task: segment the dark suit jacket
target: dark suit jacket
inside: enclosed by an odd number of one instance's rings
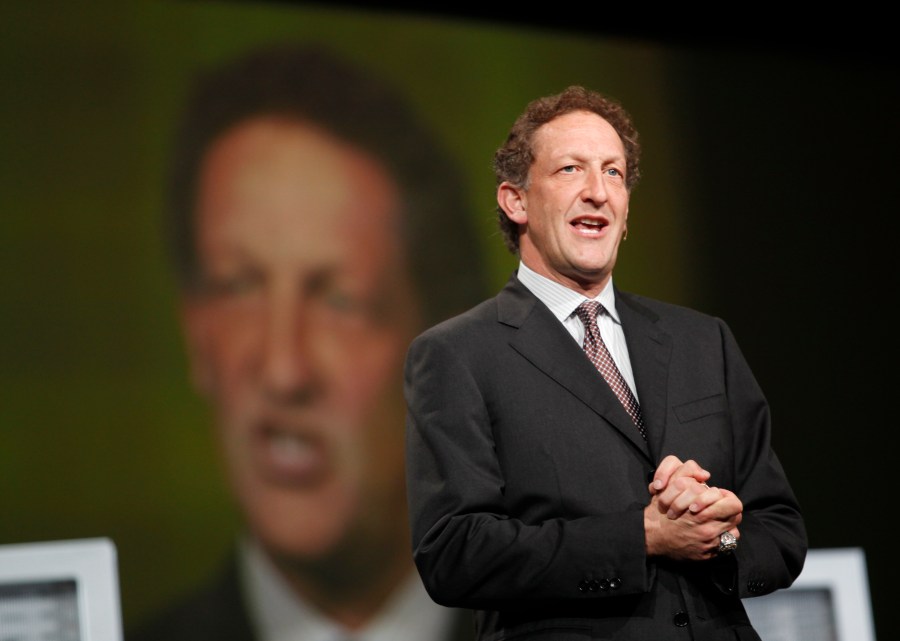
[[[789,586],[801,571],[808,543],[800,510],[777,457],[770,448],[770,419],[767,404],[729,329],[721,320],[681,307],[617,291],[616,297],[649,437],[645,443],[616,397],[577,344],[548,308],[514,277],[496,297],[423,333],[411,344],[406,367],[408,487],[415,561],[431,597],[440,604],[476,609],[477,639],[493,641],[504,639],[757,639],[739,599]],[[649,503],[648,484],[658,463],[667,454],[695,460],[712,473],[711,484],[734,491],[745,504],[737,553],[708,562],[680,563],[646,557],[642,509]]]
[[[259,641],[252,629],[247,606],[241,590],[236,557],[232,555],[227,560],[219,574],[208,583],[145,622],[126,632],[125,641]],[[442,639],[396,640],[401,641],[473,641],[474,631],[472,613],[466,610],[458,610],[453,622],[453,626]]]

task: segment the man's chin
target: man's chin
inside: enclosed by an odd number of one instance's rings
[[[354,517],[360,509],[358,494],[332,476],[329,481],[324,480],[309,487],[299,487],[268,483],[243,496],[243,510],[250,522],[251,528],[261,540],[293,554],[313,556],[326,553],[331,547],[335,547],[351,528]]]
[[[262,542],[265,549],[281,563],[303,566],[314,566],[328,559],[339,556],[341,552],[344,528],[335,526],[327,527],[319,526],[307,527],[300,526],[282,527],[259,530],[257,535]]]

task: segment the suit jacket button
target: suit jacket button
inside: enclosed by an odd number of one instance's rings
[[[602,588],[602,585],[599,581],[595,580],[591,580],[590,582],[589,589],[591,592],[595,592],[599,589],[597,588]]]
[[[752,593],[759,593],[764,591],[766,585],[764,581],[748,581],[748,591]]]
[[[684,627],[688,625],[688,614],[682,611],[679,611],[674,614],[673,618],[673,622],[675,626],[680,627]]]
[[[610,586],[610,582],[609,580],[604,578],[599,583],[599,589],[604,591],[608,590]]]
[[[613,590],[617,589],[621,586],[622,582],[620,578],[613,578],[609,580],[609,588]]]
[[[590,582],[586,580],[582,580],[578,585],[578,590],[581,592],[585,592],[589,591]]]

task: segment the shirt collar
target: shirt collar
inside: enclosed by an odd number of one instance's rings
[[[273,566],[258,544],[251,540],[242,540],[239,550],[244,588],[249,597],[251,616],[262,641],[285,641],[302,638],[311,641],[321,641],[345,638],[361,641],[394,641],[405,638],[414,639],[440,638],[447,635],[445,631],[451,624],[452,610],[436,604],[427,594],[417,574],[413,571],[407,581],[399,586],[381,613],[364,629],[351,633],[345,631],[296,595]]]
[[[562,323],[572,315],[580,303],[589,299],[582,294],[575,291],[532,270],[520,261],[517,276],[521,282],[541,300]],[[614,286],[612,276],[601,292],[594,300],[599,301],[617,324],[621,323],[616,307]]]

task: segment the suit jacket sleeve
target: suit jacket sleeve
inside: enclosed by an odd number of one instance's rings
[[[535,391],[517,386],[516,380],[501,377],[506,360],[488,340],[462,349],[459,337],[437,331],[418,338],[410,348],[406,367],[408,482],[415,559],[427,590],[436,602],[454,607],[502,608],[504,603],[534,600],[583,599],[598,596],[585,588],[587,581],[613,577],[624,580],[617,594],[647,592],[653,574],[645,562],[642,504],[638,501],[611,511],[564,513],[539,479],[555,483],[537,452],[532,460],[520,456],[530,448],[524,440],[537,442],[551,435],[537,433],[516,416],[531,406],[519,403],[520,395],[533,395]],[[566,424],[565,408],[547,398],[547,408],[554,424]],[[533,497],[510,491],[509,484],[524,487],[521,478],[528,475],[536,484]],[[497,448],[517,451],[515,469],[505,469]],[[516,422],[522,439],[514,448],[498,445],[494,435],[516,438]],[[634,477],[642,495],[647,493],[643,472]],[[497,402],[510,404],[502,408],[493,405]]]
[[[711,482],[734,491],[744,504],[743,519],[739,527],[742,536],[737,551],[727,566],[732,568],[731,574],[714,574],[713,578],[722,590],[735,592],[742,598],[762,595],[791,585],[802,569],[806,554],[808,541],[799,505],[787,480],[787,476],[771,445],[771,418],[768,404],[732,333],[724,322],[717,320],[722,346],[723,361],[719,364],[724,372],[724,395],[704,399],[699,403],[680,405],[673,408],[673,427],[666,431],[672,453],[710,463]],[[686,432],[693,431],[692,424],[717,416],[722,411],[729,429],[718,432],[720,438],[714,442],[698,443],[696,437],[679,441],[678,428]],[[717,448],[729,456],[716,456],[710,448]]]

